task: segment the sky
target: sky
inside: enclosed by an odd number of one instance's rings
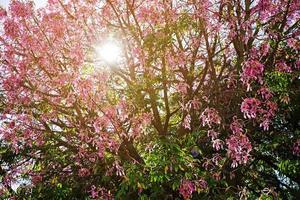
[[[39,8],[45,6],[47,2],[47,0],[33,0],[33,1],[35,4],[36,8]],[[11,0],[0,0],[0,6],[1,6],[7,9],[9,5],[10,1]]]

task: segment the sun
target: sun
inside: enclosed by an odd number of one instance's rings
[[[120,61],[122,54],[122,49],[120,43],[119,44],[116,40],[110,39],[107,40],[98,46],[96,46],[96,52],[98,57],[99,55],[100,60],[105,62],[106,63],[111,65],[114,64],[118,63]]]

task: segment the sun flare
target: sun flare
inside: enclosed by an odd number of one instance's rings
[[[96,47],[96,52],[100,59],[105,62],[109,64],[115,64],[120,61],[122,53],[121,45],[116,41],[110,39]]]

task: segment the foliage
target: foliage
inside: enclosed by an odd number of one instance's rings
[[[0,193],[1,199],[248,199],[299,199],[300,161],[300,94],[299,25],[300,5],[298,0],[259,0],[255,1],[215,0],[194,1],[167,0],[49,0],[46,7],[35,9],[32,1],[12,0],[7,10],[0,8],[0,18],[2,25],[0,40]],[[121,57],[108,62],[96,52],[107,42],[112,42],[122,49]]]

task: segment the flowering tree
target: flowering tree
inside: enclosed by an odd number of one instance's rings
[[[299,191],[300,163],[300,125],[299,42],[300,32],[299,27],[300,5],[298,0],[262,0],[252,1],[222,0],[186,1],[168,0],[69,0],[49,0],[46,7],[36,10],[32,2],[12,0],[7,10],[0,8],[0,19],[3,24],[3,33],[0,37],[1,64],[0,69],[1,108],[0,137],[1,144],[0,159],[0,193],[4,198],[29,196],[33,198],[52,199],[92,198],[97,199],[165,199],[254,198],[296,198]],[[106,42],[113,42],[121,48],[120,56],[99,56],[97,48],[105,51]]]

